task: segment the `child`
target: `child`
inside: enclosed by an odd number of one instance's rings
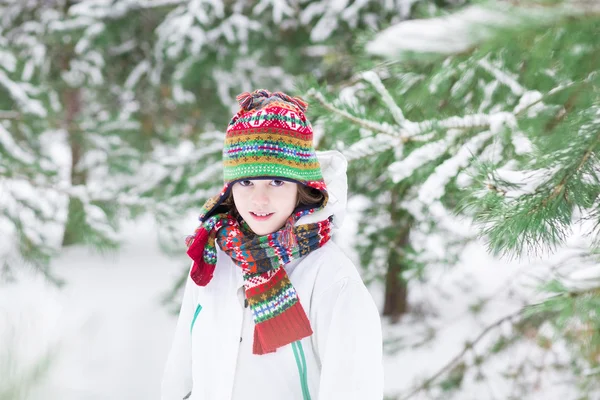
[[[162,384],[162,400],[379,400],[383,397],[382,338],[378,311],[356,268],[330,238],[332,226],[341,226],[346,204],[346,161],[338,151],[314,153],[312,128],[305,115],[307,104],[283,93],[258,90],[238,96],[241,109],[230,122],[227,130],[223,155],[225,185],[222,191],[203,206],[198,230],[187,240],[189,255],[193,261],[186,287],[171,351],[167,361]]]

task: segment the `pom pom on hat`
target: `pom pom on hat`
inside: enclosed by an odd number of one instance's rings
[[[247,92],[239,94],[236,98],[241,108],[241,110],[246,112],[260,107],[268,99],[272,97],[278,97],[278,98],[294,105],[302,112],[306,112],[309,104],[299,97],[293,97],[281,92],[274,92],[272,93],[264,89],[258,89],[251,93]]]

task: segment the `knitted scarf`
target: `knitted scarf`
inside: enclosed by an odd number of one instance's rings
[[[256,236],[244,220],[238,220],[229,214],[220,214],[212,216],[199,226],[193,235],[187,238],[186,242],[189,247],[187,253],[194,261],[190,275],[194,282],[200,286],[206,286],[212,278],[216,264],[216,255],[215,240],[224,252],[242,269],[246,299],[252,311],[255,324],[253,353],[260,355],[273,352],[278,348],[311,335],[313,332],[307,316],[299,300],[298,295],[283,266],[293,260],[303,256],[323,246],[330,238],[332,217],[319,222],[295,226],[294,223],[302,216],[315,211],[311,209],[292,214],[282,229],[264,236]]]

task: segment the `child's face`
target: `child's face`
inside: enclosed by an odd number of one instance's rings
[[[266,235],[274,232],[280,229],[293,212],[295,208],[298,196],[298,190],[297,183],[279,180],[268,180],[246,180],[235,183],[232,189],[233,197],[235,205],[239,213],[248,224],[254,233],[260,236]]]

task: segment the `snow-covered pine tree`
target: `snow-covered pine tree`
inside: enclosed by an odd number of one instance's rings
[[[47,56],[42,34],[38,36],[35,23],[26,24],[27,6],[20,2],[3,0],[0,5],[0,229],[3,239],[0,249],[0,266],[4,278],[11,278],[10,268],[21,262],[22,258],[37,265],[50,277],[44,265],[57,246],[53,233],[60,224],[60,207],[64,202],[55,195],[53,188],[58,183],[59,169],[52,159],[52,133],[47,124],[54,98],[48,93],[40,75],[47,72]],[[23,26],[22,30],[15,30],[16,26]]]
[[[155,82],[161,81],[174,88],[183,88],[182,93],[190,93],[195,100],[194,105],[198,108],[199,118],[217,128],[227,123],[229,114],[237,110],[236,95],[242,91],[250,91],[262,87],[286,91],[292,90],[295,76],[308,73],[333,82],[348,74],[356,33],[368,29],[379,29],[407,17],[416,1],[394,1],[355,2],[323,0],[293,1],[281,0],[264,0],[257,2],[234,1],[228,2],[197,0],[170,1],[174,5],[156,30],[157,38],[152,66],[148,73]]]
[[[0,98],[3,103],[3,131],[0,151],[11,156],[2,157],[2,183],[7,190],[2,192],[3,210],[6,216],[2,228],[7,237],[16,239],[7,244],[2,260],[5,265],[17,265],[16,258],[24,257],[48,273],[45,266],[49,255],[63,244],[84,243],[100,249],[115,247],[118,242],[117,223],[124,213],[151,208],[154,203],[139,196],[139,181],[134,178],[145,156],[153,147],[152,140],[160,142],[162,137],[142,128],[144,119],[138,98],[152,98],[145,89],[142,94],[133,92],[127,80],[134,74],[132,59],[143,58],[142,47],[131,46],[135,31],[127,32],[123,21],[103,20],[74,12],[78,4],[70,1],[31,1],[25,2],[4,0],[0,5],[0,47],[3,51],[0,88],[7,95]],[[139,37],[145,38],[148,33],[140,29]],[[148,114],[156,110],[147,108]],[[130,43],[123,43],[127,36]]]
[[[424,390],[433,398],[448,398],[472,369],[476,375],[488,358],[520,341],[536,341],[550,352],[549,342],[567,343],[573,351],[571,361],[558,365],[524,366],[522,371],[514,376],[514,392],[524,397],[534,393],[534,384],[525,380],[532,368],[571,368],[569,375],[585,396],[598,391],[600,329],[596,313],[599,296],[598,270],[588,268],[597,262],[598,192],[597,161],[600,99],[599,44],[600,11],[596,2],[575,1],[555,2],[541,7],[535,2],[520,2],[517,8],[503,4],[488,8],[472,7],[462,11],[458,20],[444,18],[436,19],[441,47],[420,49],[429,56],[424,62],[409,34],[428,31],[425,25],[411,20],[381,33],[366,47],[373,53],[389,57],[386,63],[372,63],[373,68],[346,82],[343,89],[332,87],[314,88],[307,93],[320,103],[319,123],[324,130],[323,145],[336,147],[352,159],[352,190],[369,199],[361,216],[359,249],[362,263],[374,274],[386,275],[386,302],[399,301],[383,311],[394,316],[405,308],[393,292],[395,281],[414,278],[414,265],[433,266],[435,249],[449,250],[443,239],[455,244],[469,237],[452,214],[457,210],[481,223],[481,232],[494,254],[529,255],[562,244],[574,225],[583,220],[592,239],[590,247],[560,265],[555,275],[541,285],[550,293],[546,299],[502,320],[482,332],[482,336],[506,322],[513,327],[510,336],[501,336],[495,345],[473,350],[476,343],[468,343],[451,364],[399,398],[407,399]],[[441,231],[442,242],[428,247],[428,236]],[[482,21],[495,21],[493,29],[480,30]],[[459,54],[441,57],[430,57],[435,52]],[[548,325],[558,337],[547,336]],[[460,369],[460,378],[449,376]]]

